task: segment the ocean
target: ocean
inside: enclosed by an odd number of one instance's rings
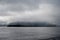
[[[60,38],[60,27],[0,27],[0,40],[50,40],[52,38],[52,40],[55,40],[56,39],[56,40],[60,40],[59,38]],[[56,38],[54,39],[54,38]],[[58,38],[58,39],[57,38]]]

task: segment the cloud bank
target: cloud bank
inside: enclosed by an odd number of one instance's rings
[[[60,8],[60,2],[59,4],[60,0],[0,0],[0,21],[2,21],[2,20],[8,22],[18,21],[27,22],[47,22],[51,23],[60,24],[60,21],[58,20],[60,20],[59,16],[60,18],[60,10],[59,12]],[[8,20],[9,21],[7,21],[7,20]]]

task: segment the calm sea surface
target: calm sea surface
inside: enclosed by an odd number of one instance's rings
[[[33,40],[38,39],[44,39],[53,37],[57,37],[60,36],[60,27],[0,27],[0,38],[4,40],[7,39],[8,40],[28,40],[28,39],[30,40],[35,39]],[[5,39],[3,39],[4,37]]]

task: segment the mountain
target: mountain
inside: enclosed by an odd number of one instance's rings
[[[11,23],[10,23],[6,26],[9,27],[56,27],[56,25],[54,24],[52,24],[44,22],[13,22]]]

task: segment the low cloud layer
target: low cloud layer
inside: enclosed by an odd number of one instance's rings
[[[27,22],[47,22],[51,23],[60,24],[60,17],[59,19],[60,15],[60,10],[59,12],[60,8],[60,2],[59,4],[60,0],[0,0],[0,21],[4,20],[3,21],[5,20],[7,22],[20,21]],[[7,20],[8,20],[9,21],[7,21]]]

